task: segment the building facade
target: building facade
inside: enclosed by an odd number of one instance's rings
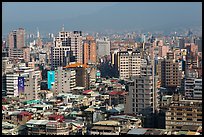
[[[22,28],[18,28],[20,29],[14,30],[13,31],[9,33],[8,38],[8,42],[7,42],[9,49],[17,49],[15,48],[20,49],[23,47],[25,47],[25,30]]]
[[[118,55],[119,57],[119,74],[121,79],[127,79],[131,77],[132,76],[136,76],[140,75],[140,69],[141,61],[141,57],[140,52],[132,51],[132,49],[128,49],[128,51],[121,52],[120,51]]]
[[[128,87],[129,91],[127,96],[126,97],[125,109],[125,113],[134,114],[142,114],[155,113],[153,112],[157,109],[158,103],[158,97],[156,88],[153,86],[157,86],[153,84],[153,77],[151,76],[136,76],[131,78],[132,81],[130,82]]]
[[[6,95],[9,97],[17,97],[18,95],[18,78],[19,74],[11,72],[12,73],[7,73],[6,76]]]
[[[106,38],[102,39],[98,39],[96,40],[97,50],[97,54],[98,58],[102,57],[108,55],[106,56],[110,55],[110,47],[111,43],[110,40],[109,40]]]
[[[59,66],[65,66],[69,64],[69,62],[75,62],[82,63],[83,61],[83,54],[82,37],[82,33],[81,31],[67,32],[63,30],[61,31],[60,31],[58,36],[54,38],[54,46],[51,47],[51,60],[52,70],[53,70]]]
[[[95,55],[97,55],[96,50],[96,43],[94,39],[95,38],[91,36],[87,36],[85,42],[84,40],[83,47],[84,52],[83,56],[84,54],[83,59],[83,64],[86,64],[90,62],[91,63],[96,63],[97,56]]]
[[[175,97],[177,98],[173,100],[175,101],[172,101],[167,112],[166,113],[166,129],[181,130],[182,126],[187,125],[203,126],[202,125],[202,101],[200,100],[182,100],[181,98],[177,97]]]
[[[181,86],[181,70],[179,70],[179,62],[177,62],[174,58],[174,56],[172,52],[168,52],[167,54],[167,58],[161,62],[161,86],[164,87],[171,88],[175,88]]]
[[[53,89],[55,93],[62,93],[60,92],[66,93],[70,93],[73,89],[74,88],[76,87],[76,72],[75,70],[70,68],[66,68],[58,67],[57,71],[56,69],[55,72],[55,83],[53,85],[52,91]]]

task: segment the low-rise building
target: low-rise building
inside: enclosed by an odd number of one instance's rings
[[[91,129],[91,135],[119,135],[121,128],[120,122],[111,120],[107,120],[105,121],[99,121],[95,123],[93,123],[93,127]]]
[[[67,124],[63,122],[63,123],[57,121],[43,120],[31,120],[27,122],[26,125],[28,129],[28,135],[68,135],[69,133],[68,126]]]
[[[202,101],[200,100],[182,100],[178,98],[180,97],[174,97],[178,99],[172,101],[167,112],[166,113],[166,129],[180,130],[184,125],[191,125],[202,126]]]

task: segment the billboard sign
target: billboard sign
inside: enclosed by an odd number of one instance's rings
[[[55,71],[49,71],[47,72],[48,80],[48,89],[51,89],[52,87],[52,85],[55,81]]]
[[[24,77],[18,77],[18,93],[20,93],[24,92],[24,80],[25,82]]]

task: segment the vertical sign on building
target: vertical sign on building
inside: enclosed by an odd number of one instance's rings
[[[55,71],[49,71],[47,72],[48,78],[48,89],[51,89],[52,87],[52,85],[55,81]]]
[[[24,91],[24,77],[18,77],[18,93],[23,93]]]
[[[101,81],[102,83],[101,78],[101,73],[98,69],[96,73],[96,82],[100,83]]]

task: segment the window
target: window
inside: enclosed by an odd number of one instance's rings
[[[177,113],[177,115],[182,115],[182,113]]]
[[[192,111],[192,108],[187,108],[187,111]]]
[[[188,113],[187,116],[191,116],[193,115]]]
[[[171,120],[174,120],[174,117],[171,117]]]
[[[197,114],[197,116],[202,116],[202,112],[201,114]]]
[[[182,118],[177,118],[177,120],[182,120]]]
[[[182,111],[182,108],[177,108],[177,111]]]

